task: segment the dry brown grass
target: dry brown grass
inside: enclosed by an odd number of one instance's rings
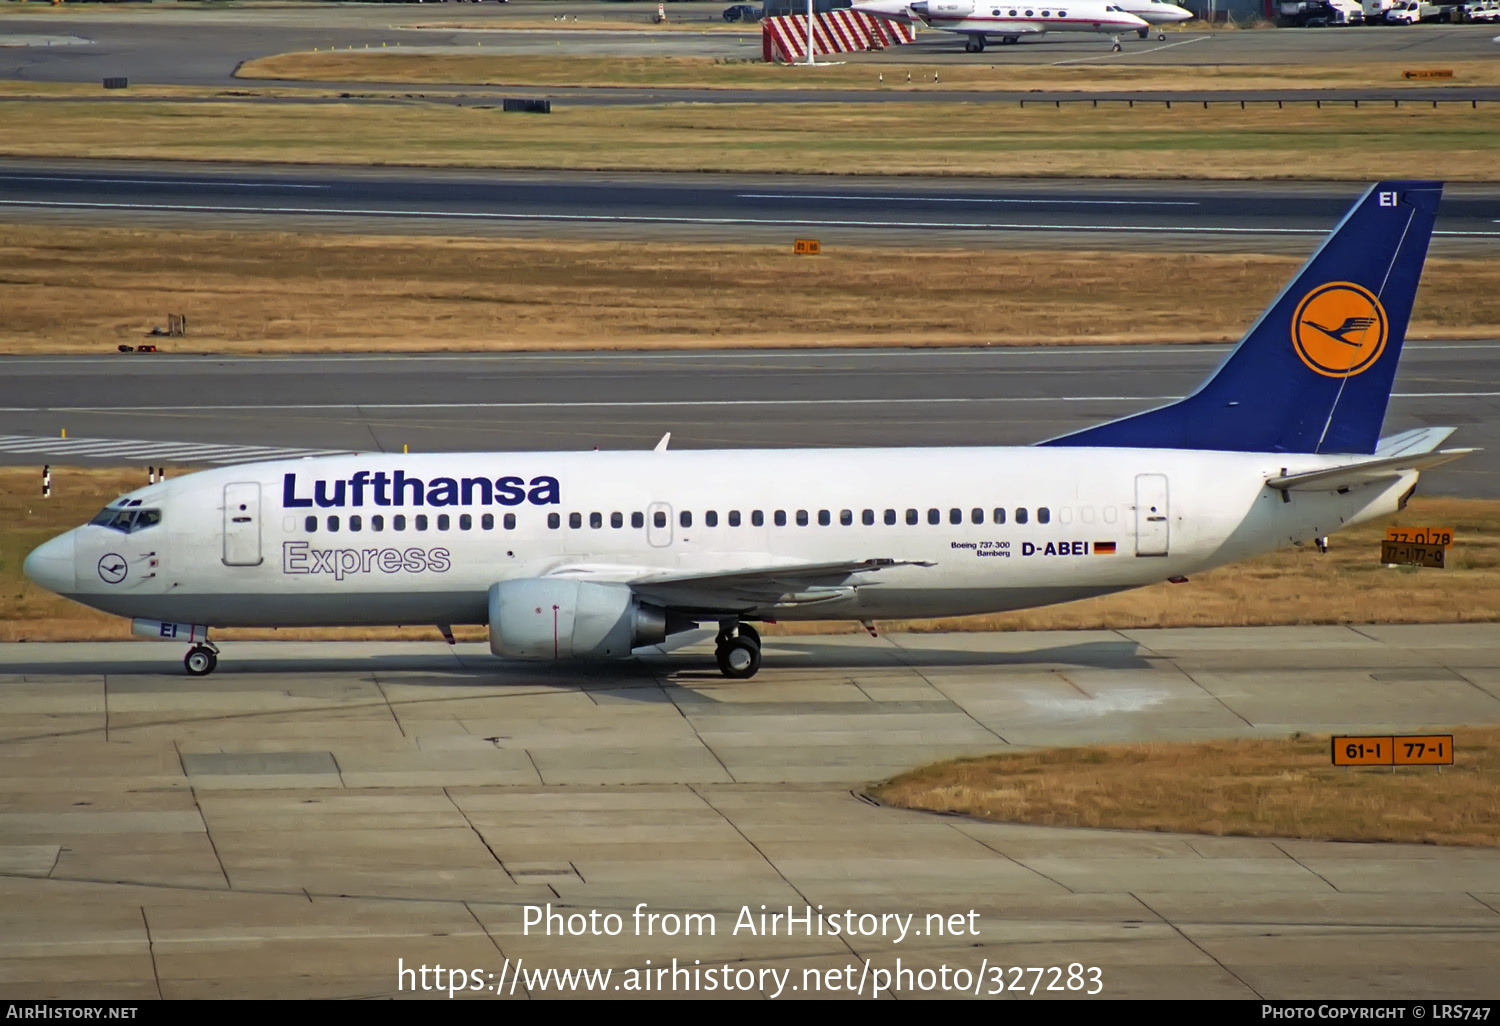
[[[764,345],[960,345],[1224,340],[1238,337],[1299,262],[1291,257],[1156,253],[830,247],[818,258],[796,257],[786,245],[713,245],[321,234],[69,228],[0,224],[0,352],[98,352],[136,341],[171,310],[188,316],[189,337],[158,340],[165,350],[233,353],[361,350],[473,350]],[[1431,259],[1413,318],[1413,336],[1491,337],[1500,332],[1500,268],[1493,261]],[[1180,304],[1172,297],[1181,287],[1208,301]],[[969,304],[933,300],[954,293],[982,297]],[[1174,283],[1167,289],[1140,289],[1142,280]]]
[[[1447,570],[1388,569],[1377,562],[1384,525],[1363,526],[1335,536],[1329,554],[1293,550],[1217,570],[1182,585],[1163,584],[1104,598],[998,616],[877,623],[879,630],[1030,630],[1275,624],[1481,622],[1500,621],[1500,501],[1417,498],[1393,523],[1454,526],[1457,538]],[[0,641],[109,639],[128,636],[128,623],[57,597],[26,580],[21,571],[24,556],[41,542],[88,519],[114,497],[146,483],[145,469],[114,470],[53,467],[53,497],[41,500],[39,468],[0,468],[0,525],[0,574]],[[215,635],[227,638],[433,638],[433,629],[228,631]],[[767,634],[835,633],[861,629],[852,624],[820,622],[766,626]],[[485,633],[476,627],[460,636],[479,641]]]
[[[413,54],[389,49],[284,54],[247,61],[236,73],[241,79],[467,85],[808,89],[880,89],[931,92],[964,91],[1243,90],[1373,87],[1409,89],[1418,98],[1433,81],[1402,79],[1400,68],[1385,62],[1347,62],[1322,64],[1166,66],[1130,63],[1130,55],[1059,66],[997,60],[997,64],[907,63],[832,63],[810,67],[767,64],[759,59],[719,59],[707,57],[593,57],[565,61],[550,57],[497,54]],[[1500,67],[1493,60],[1444,60],[1455,76],[1438,84],[1500,85]]]
[[[1500,104],[1384,107],[1231,107],[1071,105],[1060,109],[988,104],[677,104],[642,107],[565,107],[545,116],[502,113],[492,105],[461,106],[416,100],[374,104],[191,103],[166,100],[137,103],[60,99],[7,101],[0,156],[212,160],[563,169],[1075,177],[1111,177],[1195,178],[1367,180],[1372,166],[1391,177],[1442,177],[1449,181],[1489,181],[1500,161]]]
[[[1455,765],[1436,772],[1433,768],[1355,769],[1331,767],[1329,738],[1294,735],[1290,740],[1246,740],[1185,744],[1146,744],[1024,752],[942,763],[907,773],[870,789],[875,798],[900,807],[962,814],[1004,822],[1243,836],[1500,846],[1500,727],[1461,727],[1450,730],[1455,736]]]

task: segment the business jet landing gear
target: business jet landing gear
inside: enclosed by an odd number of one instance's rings
[[[218,648],[210,642],[196,645],[189,650],[184,659],[184,665],[187,672],[194,676],[206,676],[216,668]]]
[[[1167,38],[1164,32],[1159,32],[1157,36],[1157,40],[1164,42]]]
[[[725,677],[733,679],[746,679],[755,675],[761,665],[761,648],[760,637],[756,629],[743,622],[726,622],[721,624],[719,633],[716,639],[716,660],[721,671]]]
[[[986,37],[981,34],[973,34],[966,37],[965,48],[965,52],[970,53],[981,53],[985,50],[986,44]]]

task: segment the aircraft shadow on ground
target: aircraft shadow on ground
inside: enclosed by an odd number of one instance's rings
[[[359,656],[344,652],[320,656],[277,657],[237,656],[232,642],[224,646],[216,673],[203,679],[187,676],[176,652],[163,651],[161,660],[119,662],[103,658],[29,662],[0,666],[0,675],[22,675],[39,684],[58,677],[167,677],[208,688],[218,683],[242,685],[253,677],[286,675],[304,677],[326,674],[373,675],[383,683],[411,686],[537,686],[591,689],[718,684],[747,687],[776,682],[786,671],[823,673],[976,668],[1062,669],[1073,667],[1138,671],[1150,666],[1135,643],[1123,640],[1090,642],[1020,651],[986,652],[953,647],[895,648],[883,645],[864,649],[846,644],[824,644],[799,638],[767,638],[763,667],[757,677],[742,682],[722,677],[712,656],[702,652],[653,654],[625,661],[606,663],[569,661],[540,663],[506,660],[486,654],[431,652]]]

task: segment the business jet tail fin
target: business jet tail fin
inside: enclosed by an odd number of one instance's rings
[[[1441,182],[1387,181],[1372,185],[1218,368],[1193,394],[1176,403],[1040,443],[1053,446],[1155,448],[1260,452],[1374,454],[1442,192]]]

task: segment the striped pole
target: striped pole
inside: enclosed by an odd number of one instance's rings
[[[51,478],[50,469],[50,465],[44,465],[42,480],[42,498],[50,498],[50,484]]]
[[[154,466],[148,466],[148,484],[156,484],[156,471]]]

